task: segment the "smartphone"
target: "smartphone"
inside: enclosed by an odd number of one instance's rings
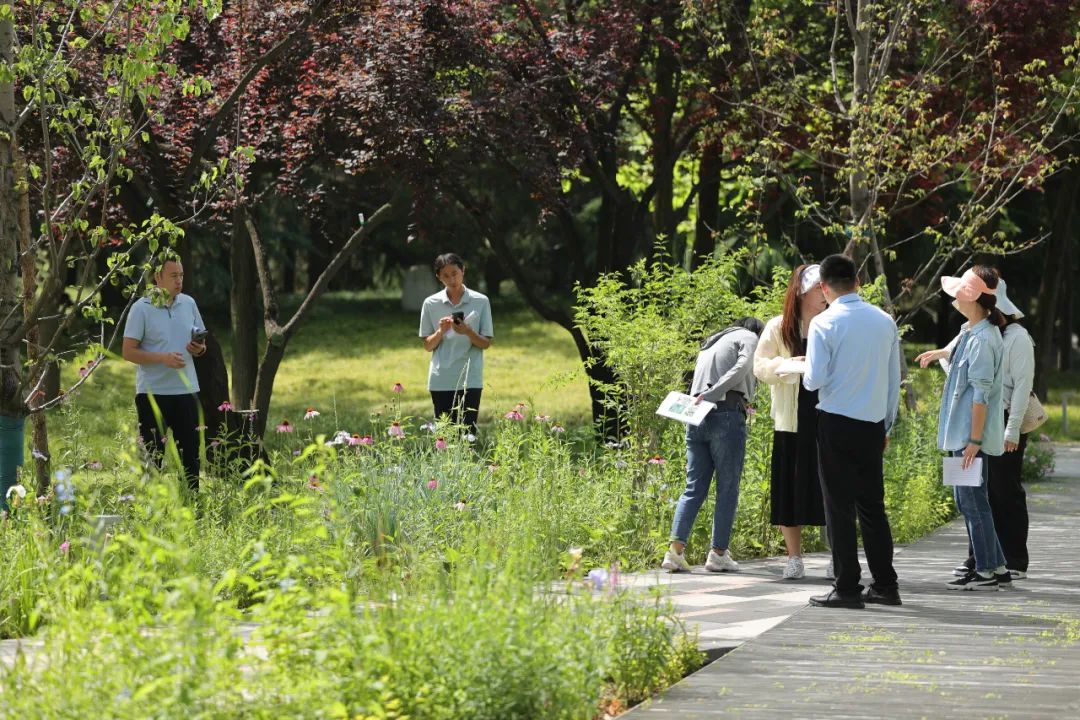
[[[456,311],[458,312],[453,312],[451,316],[454,324],[456,325],[461,324],[464,320],[464,311]]]
[[[197,343],[203,343],[206,339],[208,335],[208,331],[206,329],[195,327],[193,327],[191,331],[191,341]]]

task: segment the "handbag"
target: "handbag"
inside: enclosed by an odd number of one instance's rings
[[[1047,413],[1035,393],[1031,393],[1027,406],[1020,425],[1020,433],[1025,434],[1030,433],[1045,423],[1048,418]]]

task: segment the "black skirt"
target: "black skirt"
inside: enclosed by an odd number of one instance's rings
[[[817,440],[817,412],[818,392],[805,390],[800,384],[798,400],[798,432],[774,432],[771,468],[771,524],[786,526],[824,526],[826,523],[818,465]]]

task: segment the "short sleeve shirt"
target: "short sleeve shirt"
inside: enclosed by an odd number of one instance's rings
[[[442,340],[432,353],[429,369],[428,386],[429,391],[453,391],[483,387],[483,351],[472,344],[468,337],[451,329],[445,333]],[[484,295],[466,288],[459,303],[451,304],[445,289],[427,298],[422,306],[419,333],[419,337],[428,337],[438,329],[439,320],[456,312],[462,312],[466,323],[478,334],[489,338],[494,336],[489,299]]]
[[[174,300],[171,306],[157,306],[147,296],[139,300],[132,307],[125,326],[124,337],[138,341],[141,349],[148,352],[179,352],[184,356],[185,366],[179,369],[170,368],[162,363],[145,363],[137,366],[136,394],[152,393],[158,395],[178,395],[199,392],[199,386],[192,357],[185,347],[191,340],[192,328],[205,329],[202,317],[193,298],[181,292]]]

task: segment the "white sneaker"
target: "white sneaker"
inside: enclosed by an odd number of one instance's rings
[[[800,556],[789,556],[787,563],[782,575],[782,579],[799,579],[803,578],[805,574],[804,565]]]
[[[834,569],[834,565],[831,557],[825,571],[825,578],[831,580],[835,580],[836,578]]]
[[[661,567],[663,569],[674,573],[681,572],[691,572],[691,567],[686,560],[684,554],[676,553],[669,549],[665,554]]]
[[[723,554],[718,553],[713,549],[711,549],[705,564],[705,569],[710,572],[737,572],[739,569],[739,565],[731,556],[729,550],[725,550]]]

